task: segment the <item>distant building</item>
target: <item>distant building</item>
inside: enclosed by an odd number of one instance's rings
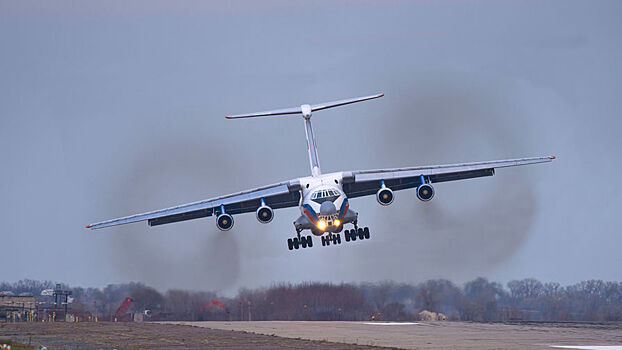
[[[10,322],[27,321],[34,317],[36,310],[36,304],[35,297],[31,295],[23,295],[17,296],[12,293],[2,293],[0,296],[0,321]]]

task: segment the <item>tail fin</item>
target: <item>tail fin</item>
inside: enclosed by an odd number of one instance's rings
[[[303,114],[303,107],[301,106],[299,107],[295,107],[275,110],[255,113],[233,115],[225,117],[228,119],[235,119],[248,118],[268,116],[272,116],[294,114]],[[311,112],[349,104],[364,101],[381,97],[385,96],[383,93],[379,94],[362,97],[341,100],[322,103],[316,104],[310,106]]]

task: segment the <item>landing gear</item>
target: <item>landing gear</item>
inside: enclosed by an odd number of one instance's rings
[[[370,238],[370,232],[368,227],[363,227],[365,228],[357,228],[350,230],[345,230],[344,233],[345,239],[347,242],[352,241],[356,241],[357,239],[361,240]]]
[[[335,245],[340,244],[341,244],[341,237],[339,233],[334,234],[332,233],[327,234],[329,235],[323,236],[321,237],[323,246],[329,246],[331,243]]]
[[[296,237],[287,240],[289,250],[295,250],[313,247],[313,235],[301,236],[301,231],[303,230],[296,229]],[[369,227],[359,228],[356,222],[354,222],[355,229],[349,230],[343,230],[344,236],[346,242],[359,240],[370,239],[370,232]],[[328,232],[321,236],[322,247],[323,246],[337,245],[342,243],[341,236],[339,232]],[[322,234],[319,232],[314,232],[314,234],[318,235]]]
[[[288,246],[289,250],[297,249],[302,248],[309,248],[313,247],[313,243],[312,236],[302,236],[302,238],[298,232],[298,237],[296,237],[288,239]]]

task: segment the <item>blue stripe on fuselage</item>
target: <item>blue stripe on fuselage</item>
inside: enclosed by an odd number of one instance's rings
[[[317,221],[318,219],[318,217],[316,213],[313,209],[309,204],[304,204],[303,207],[303,209],[306,209],[309,213],[311,221]]]
[[[341,220],[345,216],[348,205],[348,200],[349,199],[345,198],[342,203],[342,204],[340,208],[339,217]]]

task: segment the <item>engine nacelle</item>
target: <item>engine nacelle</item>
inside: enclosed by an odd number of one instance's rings
[[[261,223],[266,224],[272,221],[273,217],[274,217],[272,208],[266,205],[262,205],[257,209],[256,214],[257,220]]]
[[[427,183],[423,183],[417,187],[417,191],[416,191],[418,199],[422,201],[427,201],[431,200],[434,196],[434,189],[432,185]]]
[[[393,202],[394,198],[393,191],[389,188],[384,186],[378,190],[376,194],[376,198],[379,204],[385,206],[389,205]]]
[[[222,231],[226,231],[230,230],[233,226],[234,225],[234,221],[232,216],[226,213],[223,213],[217,216],[217,227]]]

